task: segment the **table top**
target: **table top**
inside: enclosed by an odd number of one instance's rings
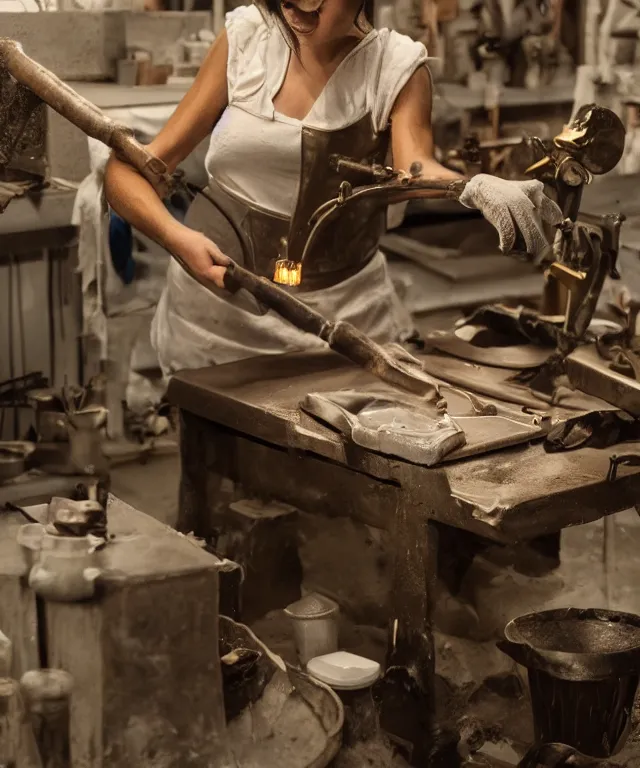
[[[81,95],[103,110],[168,105],[175,105],[180,101],[189,89],[189,85],[180,84],[172,85],[140,86],[127,86],[114,83],[106,83],[69,81],[68,85]]]
[[[111,496],[107,507],[108,527],[109,534],[115,536],[108,545],[97,553],[95,565],[102,570],[101,581],[104,586],[121,587],[136,583],[215,571],[219,565],[219,559],[205,551],[198,543],[180,534],[173,529]],[[28,520],[16,512],[5,511],[0,517],[0,576],[23,576],[26,568],[24,556],[16,539],[18,531]],[[23,507],[30,517],[42,524],[48,523],[48,503]]]
[[[445,477],[450,490],[450,503],[437,507],[435,520],[473,531],[488,538],[507,541],[531,538],[597,519],[634,506],[640,496],[640,469],[623,469],[614,487],[606,481],[610,454],[624,452],[624,445],[608,451],[590,449],[554,454],[546,453],[541,442],[505,449],[481,456],[446,463],[431,469],[384,456],[349,444],[348,449],[342,436],[301,411],[299,405],[307,393],[366,388],[379,382],[332,353],[286,355],[255,359],[218,367],[185,372],[174,377],[169,387],[169,399],[179,408],[251,438],[273,445],[316,455],[387,483],[415,484],[426,489],[436,480],[434,473]]]
[[[29,194],[13,199],[4,213],[0,215],[0,237],[27,232],[57,230],[71,227],[72,214],[77,190],[70,188],[58,188],[52,187],[44,190],[37,195]]]

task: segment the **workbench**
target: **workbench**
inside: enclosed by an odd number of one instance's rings
[[[172,378],[168,397],[182,412],[182,473],[179,530],[217,541],[228,520],[229,504],[240,497],[282,502],[314,516],[346,517],[377,530],[388,541],[393,558],[389,572],[391,600],[387,670],[382,697],[387,713],[399,713],[387,721],[391,733],[414,744],[414,757],[428,761],[433,742],[434,655],[432,613],[440,531],[453,528],[474,534],[486,540],[507,544],[550,535],[568,527],[591,522],[636,505],[640,491],[640,469],[625,469],[613,485],[606,480],[611,452],[589,449],[548,455],[540,442],[428,468],[389,458],[346,442],[339,434],[300,411],[299,405],[308,393],[353,389],[362,390],[376,382],[371,376],[329,352],[254,359],[214,368],[185,372]],[[401,700],[408,690],[423,703],[403,709]]]

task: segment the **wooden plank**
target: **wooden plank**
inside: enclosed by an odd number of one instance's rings
[[[378,687],[382,698],[381,723],[384,729],[395,737],[412,745],[411,765],[430,766],[440,764],[435,760],[438,750],[435,683],[435,652],[433,618],[438,556],[438,529],[431,520],[438,505],[438,493],[427,493],[427,502],[420,488],[405,486],[399,498],[391,528],[393,556],[392,593],[394,597],[389,626],[388,652],[385,676]],[[406,483],[411,484],[411,478],[407,477]]]
[[[76,194],[75,190],[47,189],[37,196],[30,194],[13,200],[4,214],[0,215],[0,236],[4,236],[17,233],[27,233],[37,230],[51,230],[67,228],[71,226],[71,217]]]
[[[615,446],[611,451],[591,449],[549,454],[539,445],[521,448],[515,448],[467,462],[455,463],[447,466],[447,476],[453,495],[474,519],[494,528],[507,538],[518,541],[544,536],[572,526],[585,524],[633,507],[640,496],[640,473],[637,468],[624,469],[614,484],[608,482],[609,456],[613,453],[624,453],[624,445]]]
[[[240,496],[280,501],[309,513],[335,517],[345,516],[375,528],[386,529],[391,525],[399,491],[397,484],[386,483],[337,463],[303,452],[293,451],[256,441],[197,417],[184,413],[183,418],[182,443],[185,470],[189,477],[202,479],[194,489],[198,498],[198,510],[191,510],[189,501],[180,504],[179,530],[194,531],[200,536],[212,536],[215,526],[224,522],[228,505],[234,498],[220,495],[220,487],[225,479],[241,486]],[[196,449],[206,444],[206,449]]]
[[[18,680],[26,672],[40,666],[37,624],[37,616],[35,596],[25,583],[27,572],[27,565],[16,539],[19,528],[27,522],[20,514],[3,511],[0,515],[0,629],[12,643],[13,652],[12,667],[12,677]]]
[[[247,360],[236,364],[181,373],[171,379],[168,396],[172,403],[183,410],[236,431],[280,447],[308,451],[384,480],[393,479],[389,459],[352,447],[348,456],[342,436],[300,412],[299,404],[309,392],[357,389],[381,384],[376,378],[348,364],[339,355],[320,353]]]

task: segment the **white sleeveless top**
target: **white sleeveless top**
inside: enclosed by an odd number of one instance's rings
[[[425,46],[390,30],[374,30],[367,35],[338,67],[306,118],[301,121],[277,114],[273,102],[286,77],[291,50],[277,22],[250,5],[231,11],[226,18],[229,52],[227,69],[229,104],[214,130],[205,164],[211,181],[245,202],[273,213],[291,218],[295,208],[300,180],[302,129],[340,130],[358,122],[369,113],[376,131],[386,130],[396,98],[416,70],[428,61]],[[152,329],[152,340],[165,376],[181,370],[231,362],[255,356],[321,348],[325,343],[296,329],[273,312],[258,316],[248,311],[242,299],[222,291],[211,294],[172,261]],[[412,333],[411,319],[395,293],[383,254],[379,253],[362,271],[330,289],[299,294],[303,301],[332,320],[347,320],[381,343],[400,340]]]
[[[302,127],[334,131],[349,127],[370,112],[375,132],[385,131],[397,96],[418,67],[426,63],[428,56],[423,45],[390,30],[372,31],[342,61],[305,119],[301,121],[284,116],[275,111],[273,101],[283,85],[292,52],[277,23],[270,18],[264,19],[256,6],[237,8],[227,16],[227,32],[229,39],[228,85],[230,105],[214,130],[206,163],[208,174],[227,191],[258,207],[290,217],[294,212],[297,199],[301,160]]]

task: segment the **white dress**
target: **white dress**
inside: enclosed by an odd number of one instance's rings
[[[276,112],[273,102],[285,79],[291,50],[277,23],[253,6],[240,7],[227,15],[226,26],[229,43],[228,74],[229,104],[212,134],[206,165],[211,184],[253,206],[290,219],[295,209],[300,184],[302,127],[327,131],[345,129],[370,114],[377,132],[386,130],[396,97],[417,69],[428,62],[425,46],[390,30],[371,31],[343,61],[304,120],[294,120]],[[261,355],[278,354],[322,347],[323,342],[294,328],[275,313],[257,314],[247,310],[247,302],[220,290],[212,294],[172,261],[152,329],[152,340],[165,376],[180,370],[227,363]],[[300,299],[330,319],[349,321],[381,343],[407,338],[412,332],[411,318],[395,293],[383,254],[379,252],[363,270],[341,283],[328,289],[297,294]]]

